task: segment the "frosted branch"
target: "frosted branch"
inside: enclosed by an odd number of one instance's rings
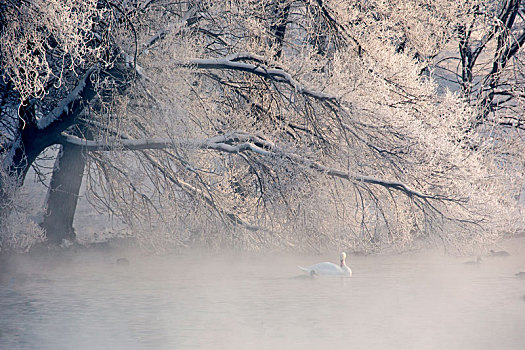
[[[199,59],[192,59],[186,62],[175,62],[176,65],[203,69],[236,70],[251,73],[266,78],[274,79],[274,81],[286,83],[299,93],[321,100],[338,101],[336,96],[311,89],[293,78],[289,73],[282,69],[278,68],[271,68],[261,62],[265,60],[259,56],[246,53],[237,53],[221,58]],[[256,61],[261,63],[256,64],[241,62],[241,60],[249,60]]]
[[[86,90],[87,82],[94,70],[95,70],[96,66],[92,66],[84,75],[75,88],[63,99],[59,102],[57,106],[52,111],[42,118],[38,119],[37,124],[38,129],[42,130],[46,128],[50,125],[57,120],[68,116],[68,115],[73,109],[75,103],[79,103],[83,98],[82,94]]]
[[[135,150],[160,149],[173,148],[173,141],[169,139],[156,138],[146,139],[126,139],[106,141],[96,141],[83,139],[76,136],[61,133],[60,143],[67,143],[80,146],[89,151],[101,151],[115,149]]]
[[[180,146],[205,150],[205,149],[234,154],[252,152],[267,157],[276,157],[287,158],[296,163],[326,175],[360,183],[372,184],[403,192],[410,197],[417,197],[423,199],[435,199],[448,200],[442,196],[429,195],[419,192],[400,182],[387,180],[359,174],[353,174],[347,171],[343,171],[326,166],[291,152],[284,151],[271,142],[265,139],[260,136],[248,134],[243,132],[231,132],[231,133],[220,135],[204,140],[194,140],[188,139],[175,142],[174,140],[157,138],[135,140],[131,139],[114,140],[110,142],[85,140],[71,135],[62,134],[62,141],[84,147],[87,151],[103,151],[112,149],[135,150],[160,149],[173,148]]]

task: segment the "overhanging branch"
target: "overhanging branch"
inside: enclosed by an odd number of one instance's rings
[[[174,61],[175,66],[187,67],[201,69],[216,69],[240,71],[247,72],[279,82],[285,83],[292,87],[295,91],[319,100],[337,101],[339,99],[334,95],[328,94],[312,89],[297,81],[287,72],[280,68],[272,68],[261,62],[265,62],[262,57],[248,53],[237,53],[221,58],[199,59],[193,59],[184,62]],[[247,61],[256,61],[257,64],[242,62],[242,60]]]
[[[131,139],[122,139],[111,142],[86,140],[70,135],[62,134],[61,141],[81,146],[88,151],[129,150],[134,151],[138,150],[159,149],[182,147],[187,147],[205,150],[213,150],[231,154],[252,152],[262,156],[286,158],[296,163],[325,175],[359,183],[371,184],[399,191],[410,197],[416,197],[422,199],[453,200],[444,196],[424,194],[413,189],[401,182],[387,180],[360,174],[355,174],[326,166],[302,156],[281,149],[271,142],[259,136],[241,132],[233,132],[202,140],[177,140],[156,138],[135,140]]]

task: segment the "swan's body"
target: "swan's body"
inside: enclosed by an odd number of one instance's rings
[[[341,253],[340,264],[338,265],[330,262],[326,262],[318,263],[308,267],[297,266],[302,270],[307,273],[311,275],[312,273],[316,275],[332,275],[349,276],[353,275],[351,269],[346,265],[345,261],[346,257],[346,253]]]

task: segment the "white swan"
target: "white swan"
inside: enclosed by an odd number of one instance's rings
[[[351,276],[352,272],[350,268],[346,265],[345,261],[346,257],[346,253],[342,252],[340,256],[340,265],[335,264],[330,262],[324,262],[315,264],[306,268],[304,267],[298,266],[300,269],[309,274],[313,273],[317,275],[332,275]]]

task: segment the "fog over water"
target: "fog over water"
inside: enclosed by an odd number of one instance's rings
[[[348,256],[347,263],[355,273],[352,278],[331,277],[303,278],[296,265],[307,265],[322,261],[337,261],[339,252],[322,255],[299,255],[236,253],[207,254],[194,251],[176,255],[150,256],[128,250],[73,250],[43,255],[21,256],[1,261],[0,273],[0,349],[303,349],[333,349],[337,347],[361,349],[523,349],[525,342],[525,279],[514,274],[525,269],[525,238],[510,241],[506,248],[511,253],[509,257],[484,257],[480,265],[465,265],[466,258],[450,257],[437,252],[418,252],[399,255]],[[128,259],[129,264],[116,264],[117,258]]]

